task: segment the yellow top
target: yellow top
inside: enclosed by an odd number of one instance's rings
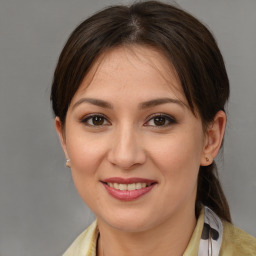
[[[223,238],[219,256],[256,256],[256,238],[239,229],[233,225],[227,222],[223,221]],[[99,233],[97,226],[97,222],[95,220],[85,231],[81,233],[73,243],[63,255],[64,256],[96,256],[96,252],[97,240]],[[199,244],[204,224],[204,211],[201,211],[200,215],[198,219],[197,224],[193,233],[190,241],[183,255],[184,256],[197,256],[198,254]]]

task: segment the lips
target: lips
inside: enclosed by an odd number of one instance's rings
[[[121,200],[125,201],[129,201],[137,199],[146,194],[153,188],[156,183],[156,181],[147,179],[139,178],[130,178],[126,179],[117,177],[112,177],[114,178],[109,178],[101,181],[109,194],[115,198]]]

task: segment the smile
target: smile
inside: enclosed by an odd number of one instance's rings
[[[109,187],[124,191],[125,190],[131,191],[134,190],[139,190],[139,189],[147,187],[151,185],[152,184],[140,183],[125,184],[113,183],[107,183],[107,184]]]
[[[139,198],[151,191],[151,190],[157,183],[156,181],[143,179],[139,178],[131,178],[127,179],[119,178],[112,178],[101,181],[105,188],[109,194],[110,195],[115,198],[122,201],[131,201]]]

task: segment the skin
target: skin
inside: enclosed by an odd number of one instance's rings
[[[64,128],[57,116],[55,123],[66,158],[70,160],[70,165],[74,182],[80,196],[97,216],[100,235],[97,255],[120,255],[183,255],[196,225],[195,208],[195,202],[197,186],[197,178],[200,165],[207,165],[211,163],[219,150],[225,129],[226,119],[224,112],[219,111],[216,115],[214,120],[204,132],[200,117],[193,114],[189,108],[181,86],[174,69],[161,53],[153,48],[137,46],[115,48],[100,57],[83,81],[73,98],[67,114]],[[120,177],[125,178],[136,177],[150,179],[158,182],[151,191],[138,199],[126,202],[117,199],[108,194],[101,181],[111,177]],[[148,106],[141,104],[157,99],[168,99],[172,101]],[[106,102],[105,106],[98,106],[93,102],[84,101],[85,98],[102,100]],[[98,123],[93,119],[88,117],[92,115],[105,115]],[[160,114],[164,115],[161,120],[160,125],[156,118]]]

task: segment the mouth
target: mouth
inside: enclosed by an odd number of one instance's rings
[[[118,178],[114,177],[116,178],[111,178],[101,181],[104,186],[109,194],[113,197],[122,201],[131,201],[139,198],[148,193],[157,183],[156,181],[152,180],[145,179],[139,178],[130,178],[128,179]]]
[[[154,184],[155,183],[138,183],[140,182],[136,183],[126,184],[118,183],[114,183],[106,182],[108,183],[103,183],[105,184],[111,188],[115,188],[115,189],[123,191],[125,190],[130,191],[137,190],[148,187]]]

